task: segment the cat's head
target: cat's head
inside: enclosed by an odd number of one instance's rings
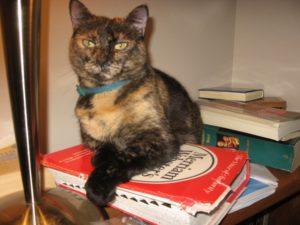
[[[130,79],[134,79],[145,66],[147,62],[147,54],[144,42],[144,33],[148,17],[148,9],[146,5],[141,5],[130,12],[126,18],[113,18],[111,19],[106,17],[93,15],[82,3],[76,0],[70,0],[70,14],[73,27],[73,35],[71,39],[69,56],[73,68],[79,78],[81,85],[89,87],[112,83],[119,80]]]

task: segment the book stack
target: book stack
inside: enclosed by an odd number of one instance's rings
[[[264,106],[257,104],[251,104],[231,101],[217,100],[200,100],[199,104],[201,115],[204,125],[202,139],[202,144],[213,146],[218,146],[224,148],[237,149],[247,151],[249,154],[250,161],[275,168],[291,172],[295,170],[300,165],[300,113]]]
[[[268,97],[264,96],[264,92],[263,89],[257,88],[242,87],[238,87],[235,85],[228,85],[226,86],[222,86],[206,88],[202,88],[198,90],[198,97],[201,99],[227,100],[230,101],[238,101],[243,102],[247,104],[252,104],[270,107],[281,109],[286,109],[287,105],[286,101],[279,97]]]
[[[137,176],[133,177],[131,181],[118,186],[116,190],[116,196],[114,201],[109,204],[114,207],[126,213],[137,217],[152,224],[164,224],[168,225],[174,222],[181,225],[190,224],[200,225],[207,224],[218,224],[229,211],[234,203],[244,190],[249,180],[250,170],[247,153],[235,150],[224,150],[216,147],[195,145],[182,145],[177,157],[172,161],[155,170],[147,171]],[[84,184],[89,174],[93,169],[90,163],[93,153],[82,145],[78,145],[70,148],[45,155],[42,160],[42,164],[49,169],[52,173],[58,186],[74,191],[85,194]]]

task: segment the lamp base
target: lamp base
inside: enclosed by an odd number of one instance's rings
[[[33,206],[25,202],[23,192],[17,192],[6,196],[0,199],[0,225],[34,225],[31,220],[33,208],[37,209],[34,212],[38,221],[37,225],[146,225],[148,224],[136,218],[112,209],[107,214],[106,210],[101,210],[98,208],[84,197],[80,195],[62,188],[53,188],[42,195],[41,203],[37,204]]]
[[[34,214],[38,225],[95,225],[101,224],[105,220],[103,215],[97,207],[81,196],[61,188],[55,188],[46,192],[42,197],[42,202],[34,205],[34,206],[25,202],[23,192],[19,192],[11,194],[0,199],[0,225],[32,225],[32,214]]]

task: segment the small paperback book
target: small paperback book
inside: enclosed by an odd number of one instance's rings
[[[219,87],[203,88],[198,90],[199,96],[199,98],[216,99],[224,100],[239,101],[246,102],[254,100],[263,98],[265,92],[261,89],[245,88],[241,88],[229,86],[221,86]]]
[[[229,150],[225,151],[216,147],[209,146],[191,145],[186,144],[182,146],[179,154],[174,160],[154,170],[148,171],[136,176],[129,182],[122,184],[117,187],[115,200],[110,205],[126,213],[133,215],[153,224],[170,224],[170,221],[178,221],[178,224],[193,224],[197,225],[210,224],[218,224],[228,212],[238,197],[243,191],[249,180],[250,172],[248,157],[247,153],[235,150]],[[90,160],[93,155],[93,153],[82,145],[78,145],[70,148],[45,155],[42,160],[42,165],[49,168],[53,174],[57,185],[80,193],[85,194],[84,184],[89,174],[93,169]]]

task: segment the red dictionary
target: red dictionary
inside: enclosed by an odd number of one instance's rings
[[[174,160],[154,170],[148,171],[132,178],[131,182],[123,183],[117,187],[115,200],[111,204],[111,206],[125,212],[143,219],[154,224],[170,224],[171,221],[177,221],[181,224],[218,224],[228,212],[235,201],[242,192],[249,180],[249,167],[248,156],[246,152],[231,150],[223,150],[213,146],[190,145],[186,144],[181,146],[180,152]],[[57,185],[80,193],[85,194],[84,184],[93,168],[90,162],[93,153],[82,145],[78,145],[70,148],[45,155],[42,160],[42,165],[49,168],[53,174]]]

